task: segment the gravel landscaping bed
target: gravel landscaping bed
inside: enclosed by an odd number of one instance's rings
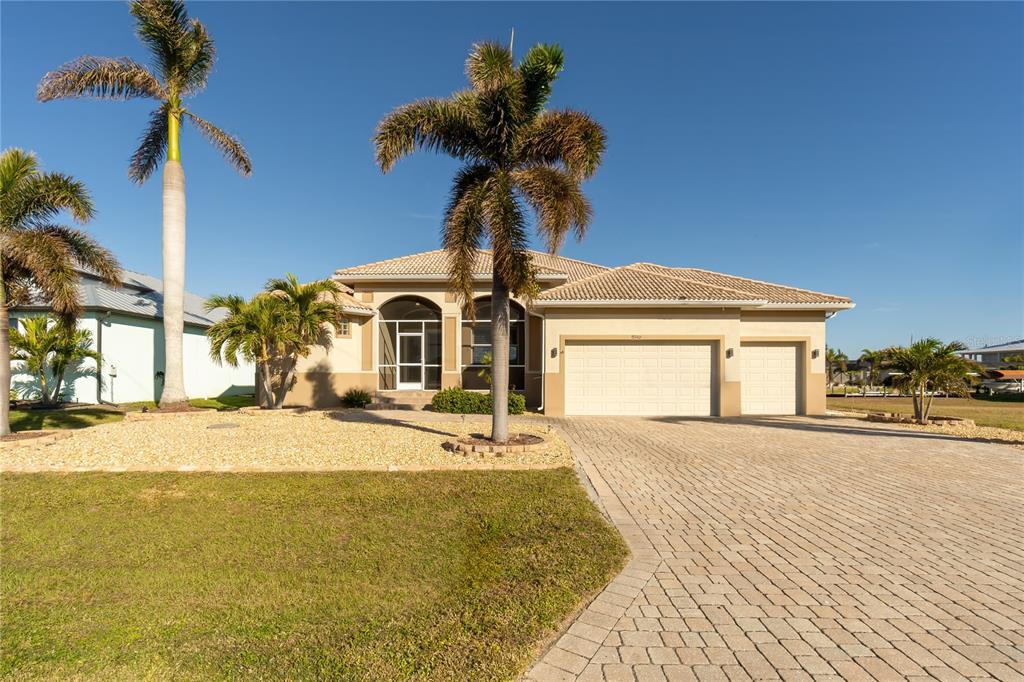
[[[0,451],[0,469],[7,471],[149,470],[254,471],[338,470],[353,469],[384,470],[528,468],[546,468],[572,465],[572,458],[564,441],[542,424],[516,425],[512,430],[541,434],[552,443],[546,450],[495,454],[450,452],[441,446],[455,437],[481,432],[481,423],[454,421],[403,422],[383,417],[378,421],[345,421],[343,411],[320,411],[275,413],[242,411],[229,414],[204,412],[162,415],[81,429],[59,442],[33,446],[30,441]]]
[[[1024,432],[1016,430],[986,426],[968,425],[952,422],[942,424],[935,424],[923,425],[911,423],[885,423],[886,426],[909,429],[926,432],[954,436],[972,440],[1007,445],[1024,450]],[[862,419],[866,420],[866,413],[841,410],[831,410],[834,414]]]

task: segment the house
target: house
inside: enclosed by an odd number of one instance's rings
[[[120,403],[157,400],[162,389],[162,373],[164,365],[164,344],[162,318],[162,281],[136,272],[122,271],[122,287],[111,288],[92,272],[79,270],[79,293],[84,308],[76,326],[91,331],[94,349],[100,352],[103,362],[98,378],[93,360],[86,360],[77,371],[66,376],[65,400],[69,402],[98,403]],[[186,394],[197,397],[254,393],[255,370],[251,363],[234,368],[216,364],[210,357],[205,330],[224,315],[223,309],[207,313],[204,309],[205,299],[186,291],[184,305],[184,365]],[[37,379],[20,370],[20,363],[13,363],[12,389],[21,397],[30,398],[38,394]],[[47,306],[34,304],[11,309],[12,326],[21,318],[48,313]]]
[[[1024,356],[1024,338],[1020,340],[961,351],[960,355],[980,363],[986,367],[993,368],[998,368],[1010,362],[1008,358],[1016,356]]]
[[[820,414],[825,412],[825,320],[836,312],[854,307],[848,298],[691,268],[677,268],[641,263],[614,268],[532,251],[540,292],[532,301],[514,299],[511,312],[510,385],[525,394],[528,406],[552,415],[652,415],[731,416],[743,414]],[[453,386],[485,390],[488,383],[480,375],[490,348],[490,305],[491,253],[478,251],[474,268],[478,286],[474,294],[475,319],[447,285],[447,254],[438,250],[337,270],[333,278],[345,287],[346,320],[337,328],[332,348],[303,359],[286,404],[321,406],[337,404],[342,393],[353,386],[380,393],[430,391]]]

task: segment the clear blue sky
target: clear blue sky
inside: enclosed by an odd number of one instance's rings
[[[339,267],[438,247],[441,214],[456,163],[435,155],[415,155],[385,177],[374,165],[370,139],[377,121],[392,108],[415,98],[446,95],[464,85],[462,64],[471,42],[506,38],[515,25],[517,53],[534,42],[559,42],[568,56],[551,104],[585,109],[606,126],[610,145],[602,169],[586,186],[596,217],[584,243],[567,245],[564,254],[609,265],[641,261],[700,267],[849,295],[858,307],[830,321],[830,343],[850,353],[926,335],[969,340],[1024,336],[1022,253],[1024,249],[1024,5],[971,3],[687,4],[391,4],[195,2],[189,6],[215,37],[219,56],[208,90],[191,103],[196,112],[242,137],[255,163],[252,179],[239,178],[192,129],[184,133],[183,155],[188,181],[188,288],[201,293],[253,293],[267,278],[291,270],[303,278],[325,277]],[[145,59],[125,3],[2,3],[2,144],[36,150],[47,168],[75,174],[91,188],[100,213],[89,228],[132,269],[160,274],[160,179],[156,176],[140,189],[129,182],[125,169],[151,105],[146,102],[34,101],[34,88],[43,73],[82,53]]]

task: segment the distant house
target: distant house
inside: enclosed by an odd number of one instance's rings
[[[162,280],[144,274],[122,271],[123,286],[116,288],[107,287],[95,274],[81,269],[79,289],[84,311],[76,326],[91,331],[94,349],[100,352],[103,360],[98,378],[94,361],[88,359],[76,373],[69,372],[63,392],[65,401],[87,403],[118,403],[158,400],[161,391],[164,365],[164,343],[162,317]],[[217,365],[210,357],[205,330],[224,315],[224,310],[204,311],[204,298],[186,291],[184,306],[184,365],[186,393],[193,398],[254,393],[255,370],[251,364],[235,368]],[[12,389],[21,397],[30,398],[39,393],[36,379],[23,371],[19,363],[13,363]],[[22,318],[46,313],[50,310],[44,305],[25,305],[11,310],[12,328]]]
[[[997,368],[1009,362],[1007,357],[1024,355],[1024,339],[1007,343],[987,346],[961,351],[962,356],[980,363],[986,367]]]

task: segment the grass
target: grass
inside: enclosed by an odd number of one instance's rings
[[[980,426],[989,426],[1024,431],[1024,401],[1015,396],[996,396],[975,398],[951,398],[936,397],[932,405],[931,414],[938,416],[960,417],[974,420]],[[836,409],[913,414],[912,398],[908,397],[852,397],[838,398],[828,397],[827,402],[828,409]]]
[[[119,421],[123,418],[123,414],[109,409],[96,408],[33,410],[12,409],[10,413],[10,425],[13,432],[29,430],[72,429],[82,428],[104,423]]]
[[[3,475],[4,519],[0,533],[4,557],[0,570],[4,607],[0,676],[74,679],[514,679],[530,661],[538,645],[587,595],[603,586],[625,563],[624,542],[589,502],[569,468],[556,471],[285,474],[153,474]]]
[[[100,424],[123,420],[123,413],[113,408],[61,408],[50,410],[38,410],[12,409],[10,413],[10,424],[13,432],[29,430],[74,429],[93,426]],[[255,405],[254,396],[224,396],[211,398],[193,399],[189,401],[193,407],[222,411],[233,411],[243,407]],[[120,405],[120,410],[137,411],[145,407],[152,409],[157,406],[152,400]]]

